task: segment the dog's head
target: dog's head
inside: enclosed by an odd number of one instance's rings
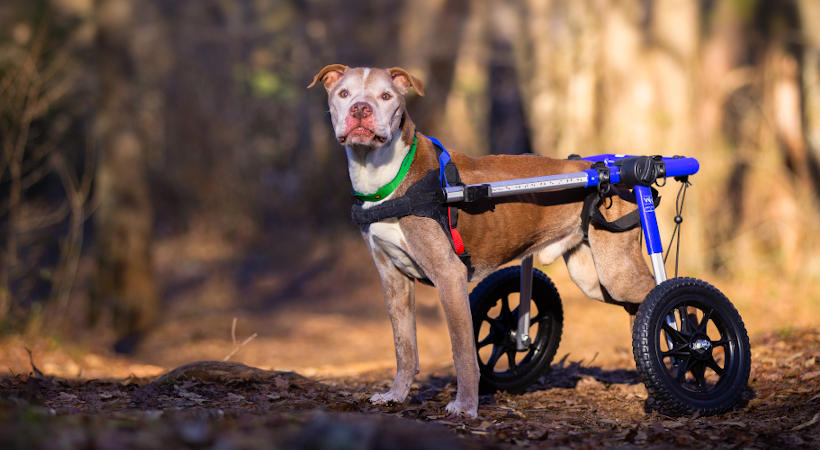
[[[422,83],[402,68],[379,69],[375,68],[352,68],[339,64],[324,66],[314,77],[308,89],[321,80],[327,91],[332,123],[337,140],[343,145],[371,150],[379,148],[391,142],[400,132],[402,118],[405,113],[405,97],[411,86],[420,95],[424,96]]]

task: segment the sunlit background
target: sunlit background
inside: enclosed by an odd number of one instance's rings
[[[46,352],[64,346],[92,347],[98,353],[55,356],[46,362],[55,374],[149,372],[196,359],[231,358],[266,367],[295,368],[305,373],[347,373],[393,366],[392,340],[375,269],[349,215],[349,183],[343,149],[332,139],[324,90],[304,88],[326,63],[405,68],[425,83],[426,97],[410,96],[409,111],[422,132],[438,137],[450,149],[474,155],[532,152],[557,158],[602,153],[685,155],[699,159],[702,171],[692,178],[684,215],[680,272],[710,280],[730,296],[747,322],[750,333],[820,326],[820,221],[820,2],[747,0],[497,1],[437,0],[348,1],[178,0],[19,0],[0,3],[0,328],[8,367],[27,367],[22,342]],[[544,270],[558,282],[568,316],[561,354],[621,365],[631,358],[628,321],[621,309],[584,299],[559,263]],[[421,288],[418,307],[422,364],[435,367],[450,365],[449,340],[434,290]],[[676,188],[670,179],[660,210],[664,240],[670,236]],[[131,353],[134,363],[122,369],[95,356],[113,349]]]

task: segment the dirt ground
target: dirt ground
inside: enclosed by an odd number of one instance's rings
[[[72,333],[6,335],[0,342],[0,366],[7,370],[0,378],[0,448],[257,448],[476,448],[526,445],[540,447],[576,447],[818,448],[820,437],[820,301],[792,285],[786,291],[772,282],[711,280],[729,295],[743,316],[752,340],[752,367],[748,405],[717,417],[668,418],[653,411],[632,362],[627,315],[621,309],[585,299],[569,280],[562,266],[547,268],[564,298],[565,324],[562,342],[551,370],[523,395],[499,394],[481,397],[478,420],[449,419],[442,410],[456,390],[446,326],[434,289],[419,286],[417,304],[421,373],[405,405],[374,407],[366,399],[389,386],[395,365],[392,338],[375,272],[364,247],[354,239],[343,239],[325,249],[314,250],[274,263],[262,256],[239,255],[224,239],[200,239],[195,245],[185,240],[165,242],[157,255],[167,309],[165,319],[130,358],[110,353],[107,332],[93,329]],[[229,358],[228,363],[185,364]],[[183,265],[173,256],[181,253],[190,256]],[[300,247],[299,240],[275,245]]]

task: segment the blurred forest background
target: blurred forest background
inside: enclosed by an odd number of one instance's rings
[[[349,216],[349,186],[345,158],[330,129],[324,91],[304,88],[324,64],[402,66],[424,81],[427,96],[409,98],[409,111],[421,130],[442,140],[449,148],[473,155],[533,152],[554,157],[605,152],[695,156],[702,164],[688,195],[683,228],[682,273],[731,281],[765,303],[789,302],[820,310],[820,236],[817,232],[820,200],[820,1],[808,0],[531,0],[509,1],[427,0],[346,1],[332,0],[8,0],[0,3],[0,321],[5,334],[95,330],[93,336],[128,352],[149,329],[171,316],[184,329],[182,317],[221,307],[228,320],[237,308],[249,315],[298,294],[333,263],[362,266],[350,271],[375,272]],[[664,236],[669,237],[675,192],[667,189],[661,210]],[[345,277],[330,284],[355,293],[356,277]],[[197,303],[175,310],[175,300],[197,296]],[[377,285],[372,285],[373,307],[382,315]]]

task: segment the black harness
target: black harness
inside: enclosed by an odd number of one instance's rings
[[[399,218],[411,215],[433,219],[440,225],[449,238],[454,250],[471,274],[473,269],[470,263],[470,255],[464,249],[460,235],[456,229],[458,220],[458,207],[447,205],[442,179],[446,179],[446,184],[452,186],[463,186],[456,166],[449,158],[443,159],[441,154],[446,152],[437,141],[432,140],[440,162],[447,161],[442,170],[430,170],[418,181],[409,187],[403,196],[387,200],[365,209],[361,200],[355,200],[350,212],[353,222],[361,226],[372,224],[390,218]],[[617,195],[624,200],[637,204],[634,193],[611,189],[610,183],[600,183],[597,190],[590,192],[584,199],[581,215],[584,241],[588,243],[588,231],[590,226],[612,232],[624,232],[637,227],[640,223],[638,208],[613,221],[608,221],[600,211],[600,206],[609,200],[611,206],[612,196]],[[485,188],[484,195],[465,195],[465,200],[458,205],[463,208],[466,203],[489,199]],[[652,188],[653,199],[656,208],[660,201],[657,190]],[[603,173],[606,166],[601,163],[596,163],[591,167],[599,169],[599,173]],[[572,155],[569,159],[581,159]]]
[[[433,219],[440,225],[449,239],[454,250],[471,274],[473,269],[470,263],[470,254],[465,251],[461,237],[456,228],[458,221],[458,207],[447,205],[441,179],[446,179],[446,184],[450,186],[463,186],[456,165],[448,158],[442,170],[430,170],[419,180],[408,188],[407,192],[402,196],[384,201],[368,208],[364,208],[361,200],[355,200],[350,212],[353,222],[361,226],[370,224],[390,218],[399,218],[411,215]],[[445,151],[437,142],[433,141],[438,160],[442,161],[441,156]]]

